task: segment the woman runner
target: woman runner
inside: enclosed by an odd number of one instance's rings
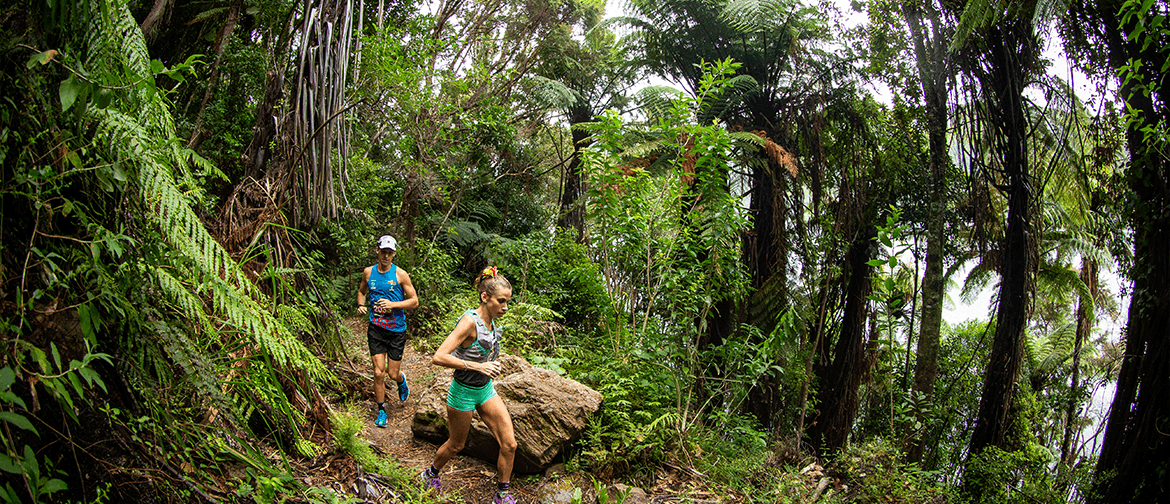
[[[502,328],[497,325],[497,319],[506,313],[512,294],[510,283],[493,266],[483,270],[475,281],[480,300],[479,308],[465,311],[456,326],[437,350],[432,360],[434,364],[455,370],[447,401],[449,439],[438,449],[432,465],[422,471],[421,478],[428,487],[440,490],[439,473],[448,461],[464,448],[469,432],[474,411],[478,411],[481,418],[495,437],[500,447],[497,464],[498,490],[493,499],[493,504],[515,504],[509,488],[515,452],[517,447],[510,413],[495,391],[492,379],[499,375],[502,367],[498,361]]]

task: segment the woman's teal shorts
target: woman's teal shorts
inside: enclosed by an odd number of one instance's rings
[[[472,411],[481,405],[497,395],[494,389],[494,382],[490,381],[486,384],[480,387],[469,386],[462,383],[457,380],[453,379],[449,391],[447,402],[448,406],[459,411]]]

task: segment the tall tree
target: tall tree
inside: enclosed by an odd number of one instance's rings
[[[943,3],[934,1],[920,2],[903,2],[901,12],[909,29],[925,110],[929,151],[929,168],[928,207],[926,230],[926,264],[922,287],[922,310],[912,390],[917,408],[914,413],[920,423],[925,422],[926,410],[923,406],[931,403],[938,371],[938,356],[945,294],[944,255],[947,239],[944,229],[944,219],[947,202],[947,174],[951,164],[947,139],[949,83],[953,80],[954,67],[950,63],[949,43],[953,33],[953,13],[948,13]],[[906,449],[906,459],[911,462],[921,462],[925,442],[920,434],[908,437],[909,443]]]
[[[396,221],[408,241],[419,235],[418,225],[429,207],[455,212],[462,191],[496,183],[501,178],[518,176],[534,167],[519,154],[524,135],[538,127],[550,110],[548,100],[530,98],[523,93],[532,90],[532,73],[541,60],[540,41],[597,13],[595,4],[556,0],[530,2],[495,0],[467,3],[454,0],[440,2],[433,14],[372,37],[364,53],[362,94],[369,98],[362,110],[371,150],[378,152],[392,177],[403,181],[404,192]]]
[[[982,167],[985,176],[1003,192],[1007,202],[1007,222],[999,259],[1000,287],[996,312],[996,329],[987,364],[979,413],[969,446],[969,456],[976,456],[989,446],[1004,447],[1009,424],[1008,415],[1024,355],[1024,331],[1028,318],[1037,262],[1032,207],[1035,203],[1035,183],[1031,177],[1028,150],[1029,125],[1025,111],[1023,90],[1037,70],[1039,43],[1037,35],[1037,4],[1031,3],[972,1],[965,6],[953,47],[959,48],[962,64],[978,81],[982,103],[986,111],[986,139],[990,148],[991,161]]]
[[[1165,478],[1170,464],[1170,388],[1170,253],[1170,165],[1170,136],[1165,126],[1170,123],[1170,90],[1166,83],[1170,73],[1170,30],[1162,21],[1170,12],[1170,1],[1117,1],[1074,3],[1064,30],[1074,53],[1094,57],[1095,67],[1116,70],[1120,82],[1119,91],[1128,111],[1125,135],[1131,163],[1125,177],[1134,197],[1127,214],[1133,231],[1133,258],[1127,274],[1133,283],[1125,333],[1125,350],[1096,471],[1096,484],[1090,502],[1162,502],[1170,498]]]
[[[638,17],[625,20],[639,31],[649,70],[695,91],[701,80],[700,62],[732,58],[742,64],[738,75],[751,77],[756,85],[741,90],[710,111],[711,115],[728,122],[733,129],[757,132],[766,142],[749,166],[746,183],[753,228],[743,239],[754,294],[739,307],[749,322],[768,334],[791,304],[793,255],[812,253],[812,248],[792,247],[793,236],[807,217],[800,207],[805,183],[811,188],[815,219],[820,217],[827,169],[821,139],[824,104],[852,94],[837,88],[851,77],[837,66],[843,60],[812,49],[829,38],[826,15],[798,1],[760,2],[752,0],[713,2],[640,0],[633,2]],[[754,388],[748,405],[763,427],[776,428],[785,395],[778,381],[767,379]],[[729,305],[716,313],[720,319],[710,323],[712,344],[737,323]]]
[[[573,37],[574,26],[564,24],[551,31],[549,36],[542,39],[538,48],[540,62],[534,70],[538,75],[560,83],[567,92],[554,100],[554,106],[563,111],[570,127],[573,150],[568,164],[563,170],[557,226],[575,231],[575,239],[580,242],[585,239],[585,210],[581,198],[585,192],[581,163],[582,151],[590,145],[589,132],[581,125],[595,120],[601,111],[611,108],[623,108],[628,100],[626,91],[636,78],[639,69],[630,59],[629,45],[626,40],[617,38],[606,26],[598,24],[600,11],[593,9],[594,14],[581,19],[584,38]]]

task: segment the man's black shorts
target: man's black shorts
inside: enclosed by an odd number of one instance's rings
[[[367,335],[367,341],[369,350],[371,355],[375,355],[384,353],[388,354],[389,359],[395,361],[401,361],[405,347],[406,335],[406,331],[397,332],[382,328],[373,324],[368,324]]]

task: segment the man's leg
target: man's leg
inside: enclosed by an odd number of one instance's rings
[[[373,381],[374,391],[375,401],[382,404],[385,400],[385,380],[387,373],[387,363],[388,361],[386,353],[381,353],[372,355],[372,359],[374,368],[374,377]],[[398,363],[395,363],[396,373]]]
[[[381,428],[385,428],[388,418],[385,409],[385,388],[384,384],[385,380],[387,363],[387,353],[380,353],[372,356],[374,367],[374,394],[378,409],[375,421],[375,426]]]
[[[391,333],[391,337],[389,341],[387,357],[387,376],[394,381],[400,400],[405,401],[409,395],[409,388],[406,382],[406,378],[401,371],[401,362],[404,356],[404,352],[406,339],[406,333],[404,331],[399,333]]]
[[[388,359],[386,354],[382,354],[382,356],[385,360],[385,367],[386,373],[384,374],[396,383],[402,383],[401,360]]]

